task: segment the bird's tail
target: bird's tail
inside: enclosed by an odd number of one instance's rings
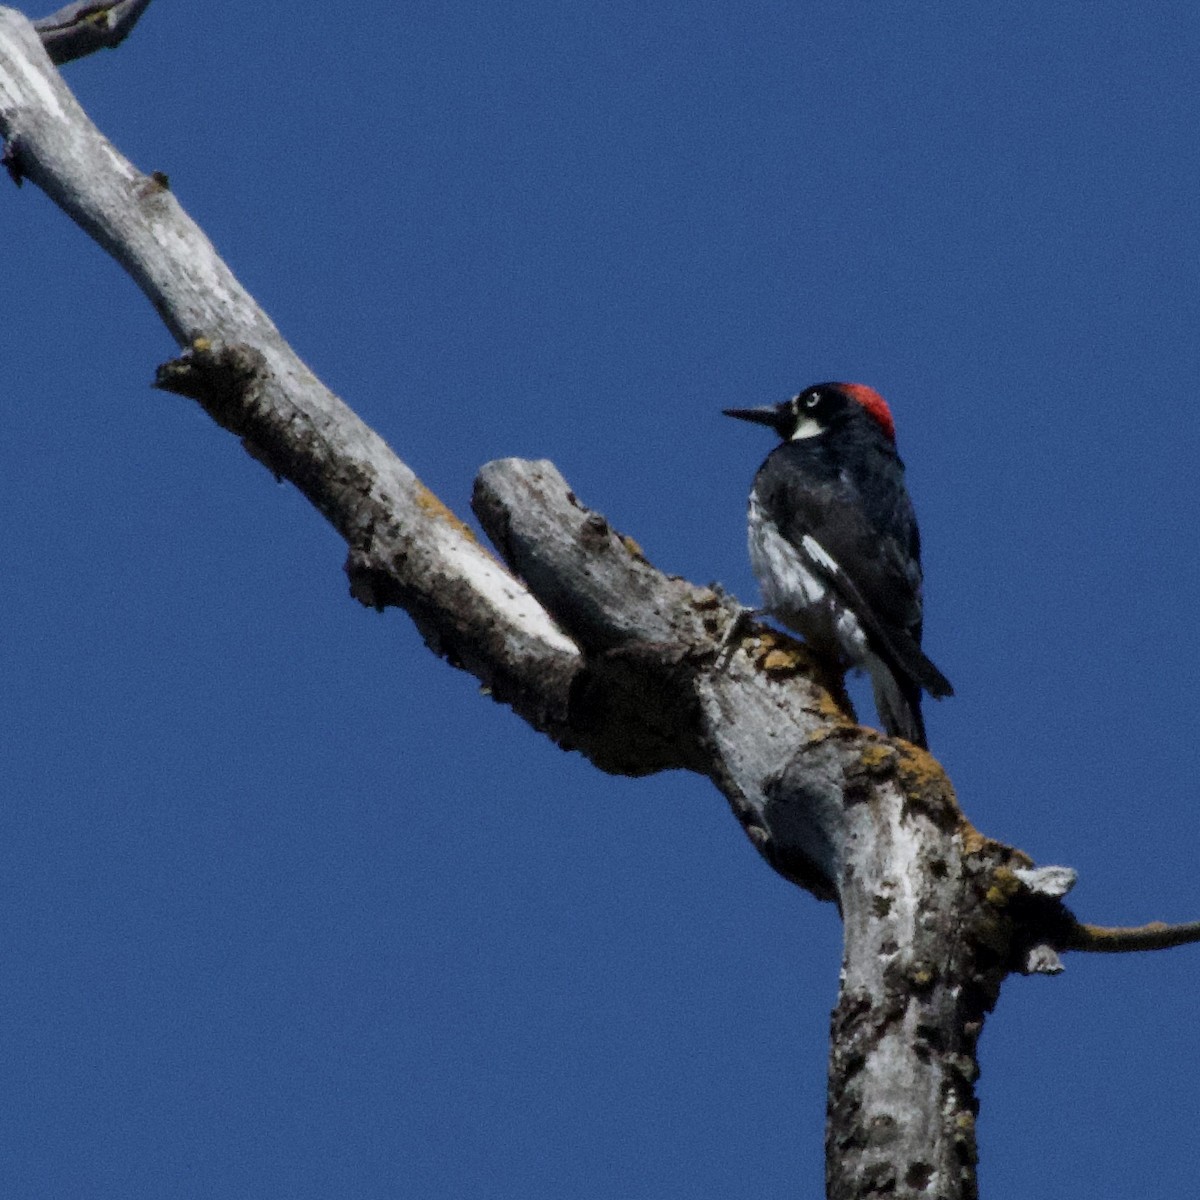
[[[953,695],[953,687],[943,674],[921,649],[918,642],[902,634],[882,639],[882,647],[886,654],[893,659],[899,672],[907,676],[918,690],[917,695],[922,689],[938,700]]]
[[[865,664],[871,679],[876,707],[881,721],[889,736],[902,738],[922,748],[927,748],[926,734],[921,709],[922,684],[897,675],[881,657],[871,654]]]

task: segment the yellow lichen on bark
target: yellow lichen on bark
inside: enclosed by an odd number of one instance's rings
[[[416,497],[416,504],[425,513],[450,525],[465,538],[473,542],[477,540],[472,530],[447,506],[433,493],[427,488],[420,484]]]
[[[985,895],[986,902],[994,908],[1004,908],[1019,890],[1021,886],[1020,882],[1014,873],[1006,867],[997,867],[992,874],[992,881]]]
[[[639,543],[631,537],[627,535],[619,535],[620,541],[627,551],[636,559],[645,563],[649,563]]]

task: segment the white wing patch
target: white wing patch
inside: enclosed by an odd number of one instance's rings
[[[840,569],[837,563],[811,535],[805,534],[802,539],[801,546],[814,562],[832,574],[840,574]]]

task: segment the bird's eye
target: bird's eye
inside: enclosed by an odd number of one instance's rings
[[[815,408],[819,403],[821,399],[820,393],[813,393],[804,398],[804,406],[809,409]]]

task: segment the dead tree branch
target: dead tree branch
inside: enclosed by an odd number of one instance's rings
[[[1065,949],[1093,952],[1110,953],[1156,950],[1200,942],[1200,921],[1173,925],[1160,922],[1152,922],[1139,927],[1107,927],[1079,923],[1072,928]]]
[[[102,49],[116,47],[128,36],[152,0],[115,0],[110,3],[82,2],[71,4],[46,17],[33,21],[34,25],[50,58],[57,66]]]
[[[726,655],[717,653],[738,607],[729,597],[655,570],[634,543],[581,503],[550,463],[506,460],[485,465],[476,481],[473,509],[510,570],[500,564],[376,434],[314,377],[177,203],[163,175],[138,172],[91,124],[55,71],[34,27],[11,9],[0,9],[0,127],[10,174],[33,181],[127,269],[186,353],[159,370],[157,386],[195,399],[259,461],[297,487],[346,540],[351,593],[364,604],[407,610],[434,651],[469,672],[537,729],[609,772],[634,775],[681,767],[708,778],[723,792],[756,850],[782,875],[839,906],[845,925],[843,981],[833,1020],[827,1140],[827,1190],[834,1200],[876,1195],[953,1200],[975,1196],[976,1043],[985,1017],[1010,971],[1056,972],[1062,949],[1142,949],[1200,939],[1200,926],[1105,931],[1078,924],[1061,903],[1075,876],[1067,868],[1035,867],[1024,854],[978,834],[963,817],[946,775],[928,753],[854,725],[837,705],[839,691],[801,645],[760,626],[748,625]],[[98,7],[68,9],[75,21],[93,21]]]

